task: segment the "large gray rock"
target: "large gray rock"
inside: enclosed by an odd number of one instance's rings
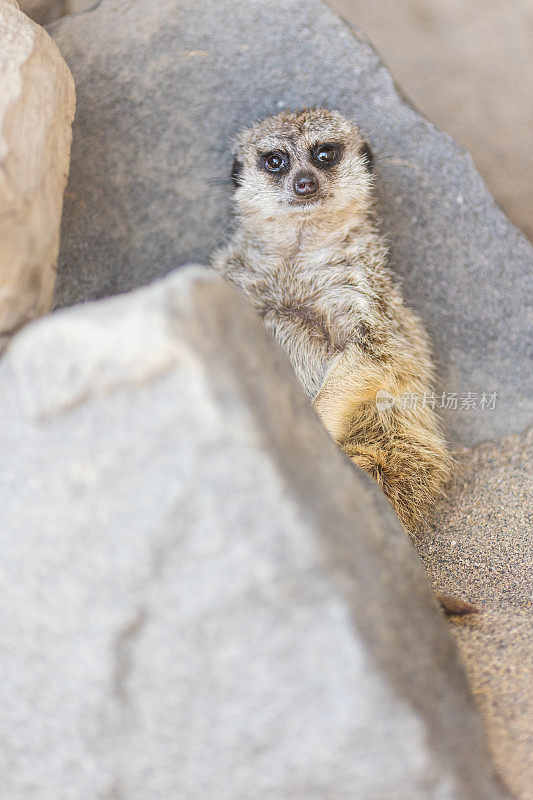
[[[99,0],[17,0],[20,10],[41,25],[45,25],[62,16],[68,14],[79,13],[93,8],[98,4]]]
[[[44,25],[59,17],[67,11],[66,6],[67,4],[65,0],[20,0],[18,4],[21,11],[39,24]]]
[[[381,494],[335,447],[304,398],[286,360],[239,297],[215,277],[193,268],[131,295],[59,313],[26,328],[12,342],[0,366],[1,426],[0,501],[1,561],[0,721],[2,793],[11,800],[116,798],[212,800],[492,800],[505,795],[493,777],[463,669],[412,548]]]
[[[65,207],[57,305],[62,306],[115,293],[146,283],[189,260],[205,261],[224,238],[230,225],[230,188],[231,140],[240,127],[281,108],[317,104],[337,108],[360,122],[376,154],[380,212],[392,251],[392,265],[403,279],[405,295],[423,316],[433,337],[442,378],[440,391],[459,392],[459,410],[447,412],[448,435],[467,443],[524,429],[532,417],[532,372],[526,359],[528,272],[533,261],[531,246],[498,209],[467,153],[405,103],[384,66],[366,42],[355,36],[327,6],[317,0],[256,0],[252,3],[229,0],[103,0],[95,11],[59,21],[49,28],[75,75],[78,100],[70,183]],[[480,410],[481,394],[498,393],[495,410]],[[477,409],[460,409],[462,392],[476,394]]]

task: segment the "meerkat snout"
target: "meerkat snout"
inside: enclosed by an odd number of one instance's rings
[[[302,172],[297,173],[293,181],[293,186],[295,194],[300,198],[307,198],[313,196],[318,192],[319,184],[317,177],[312,172]]]

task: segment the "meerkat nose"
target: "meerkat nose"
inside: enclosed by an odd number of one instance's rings
[[[293,186],[295,192],[298,196],[305,197],[315,194],[318,188],[318,180],[311,172],[300,172],[294,177]]]

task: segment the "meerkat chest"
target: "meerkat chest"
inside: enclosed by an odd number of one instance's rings
[[[314,397],[318,391],[331,361],[355,338],[360,335],[361,327],[368,315],[369,301],[366,280],[337,255],[330,259],[303,252],[290,259],[270,259],[269,264],[263,264],[260,277],[250,274],[245,291],[251,297],[265,324],[288,354],[295,370],[309,396]]]
[[[355,333],[358,325],[368,314],[370,307],[371,288],[363,271],[359,271],[336,252],[319,254],[305,251],[290,259],[273,260],[266,271],[268,290],[264,278],[257,287],[257,300],[262,307],[261,312],[265,317],[269,317],[274,328],[279,325],[285,327],[290,320],[298,330],[307,330],[313,342],[322,339],[335,350],[342,349]]]

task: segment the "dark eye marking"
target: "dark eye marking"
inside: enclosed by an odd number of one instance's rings
[[[242,162],[235,157],[232,168],[231,177],[234,187],[237,188],[240,184],[240,178],[243,167]]]
[[[276,174],[280,174],[285,172],[289,169],[290,161],[288,154],[281,151],[272,151],[261,156],[261,162],[264,169],[268,172]]]
[[[338,163],[340,160],[342,153],[342,145],[335,143],[322,143],[315,146],[311,151],[311,156],[316,165],[322,168],[328,168]]]
[[[368,169],[373,172],[374,162],[374,158],[373,153],[368,143],[365,140],[361,149],[361,154],[366,160]]]

